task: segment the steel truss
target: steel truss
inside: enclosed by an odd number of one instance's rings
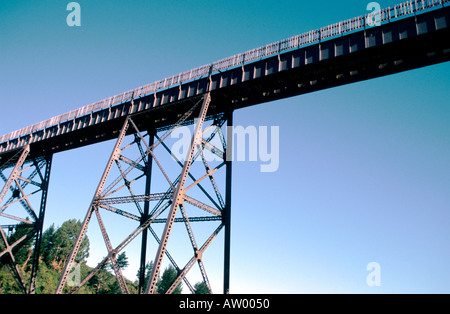
[[[43,226],[52,160],[52,155],[44,157],[32,158],[29,155],[31,146],[27,145],[20,150],[9,160],[0,166],[0,179],[5,182],[0,194],[0,218],[6,218],[15,223],[0,226],[0,265],[8,265],[13,276],[21,290],[25,293],[34,294],[36,286],[36,279],[39,261],[39,256],[42,237]],[[28,288],[24,276],[24,271],[17,263],[15,255],[19,249],[29,244],[34,237],[34,246],[32,246],[31,267],[31,272],[29,276]],[[20,231],[20,238],[9,236],[5,233],[4,229]],[[32,204],[40,202],[37,212],[33,207]]]
[[[158,130],[151,129],[141,132],[131,116],[126,118],[82,224],[78,237],[68,258],[55,293],[59,294],[64,292],[75,293],[106,265],[110,263],[122,293],[131,293],[117,260],[118,255],[137,238],[141,236],[139,279],[138,293],[157,293],[157,284],[164,257],[177,270],[177,278],[165,293],[171,293],[183,282],[193,294],[195,289],[186,276],[197,263],[202,281],[212,294],[212,289],[203,260],[204,252],[225,226],[225,238],[224,293],[229,291],[229,246],[231,177],[231,158],[227,158],[227,145],[231,140],[223,129],[226,121],[231,124],[232,113],[208,115],[208,109],[211,102],[211,95],[207,92],[171,127]],[[90,225],[94,215],[106,247],[106,254],[94,268],[70,290],[66,284],[74,266],[77,253]],[[168,247],[174,225],[178,223],[184,226],[184,241],[192,246],[193,254],[188,258],[184,257],[184,266],[180,266],[177,262],[180,258],[178,252],[170,254]],[[111,239],[116,236],[116,230],[111,233],[107,233],[105,216],[111,217],[115,213],[114,220],[121,217],[133,222],[134,226],[123,240],[114,245]],[[169,143],[175,130],[181,126],[194,131],[189,138],[190,143],[184,160],[172,151]],[[150,246],[147,242],[148,233],[152,235],[157,245],[152,267],[146,284],[145,268],[147,260],[147,251]],[[219,188],[218,178],[220,169],[226,169],[219,182],[226,181],[224,192]],[[198,222],[208,223],[208,231],[197,232]],[[162,232],[157,231],[158,224],[164,224]],[[163,189],[155,194],[150,192],[155,189]],[[171,242],[178,246],[180,239]],[[181,235],[178,228],[175,236]],[[160,154],[165,155],[165,160],[161,158]],[[162,161],[170,162],[169,166]],[[114,169],[116,178],[112,173]],[[221,195],[225,192],[225,198]]]

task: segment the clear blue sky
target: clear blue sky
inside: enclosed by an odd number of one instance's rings
[[[449,249],[450,229],[450,136],[449,65],[448,63],[235,111],[235,125],[280,126],[280,169],[274,173],[260,173],[259,163],[235,162],[233,169],[231,293],[450,293]],[[66,23],[68,1],[10,1],[0,0],[0,134],[4,134],[142,85],[269,43],[345,19],[364,14],[369,1],[212,1],[77,1],[81,6],[81,27],[69,28]],[[45,225],[58,225],[70,218],[83,219],[113,144],[105,143],[55,155]],[[222,237],[207,251],[218,264],[206,266],[215,292],[222,292]],[[368,287],[366,264],[377,261],[381,267],[381,287]],[[102,257],[103,240],[93,235],[91,239],[92,259]],[[136,256],[127,253],[132,262],[126,275],[134,280]],[[397,1],[379,1],[381,7],[392,6]]]

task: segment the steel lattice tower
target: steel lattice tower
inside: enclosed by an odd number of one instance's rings
[[[129,293],[126,281],[116,260],[119,253],[140,236],[141,246],[139,293],[155,293],[156,285],[163,260],[166,257],[177,271],[178,277],[166,293],[170,293],[183,281],[192,293],[195,289],[186,276],[193,266],[197,263],[204,283],[212,291],[203,260],[204,252],[221,230],[225,227],[225,251],[224,292],[229,290],[229,277],[231,168],[231,161],[227,161],[227,135],[222,128],[232,123],[232,113],[211,116],[207,115],[211,99],[208,92],[202,97],[172,126],[159,130],[141,131],[134,122],[132,116],[126,118],[89,207],[80,232],[62,274],[56,293],[62,293],[73,267],[80,246],[94,215],[101,231],[108,253],[89,274],[69,292],[75,292],[110,261],[122,293]],[[192,256],[180,265],[167,248],[174,224],[184,224],[192,251]],[[122,219],[135,220],[137,227],[117,245],[113,245],[103,218],[106,212],[118,214]],[[173,131],[192,122],[194,130],[185,159],[181,161],[174,155],[166,142]],[[144,270],[146,263],[147,239],[150,233],[158,244],[149,283],[144,286]],[[201,240],[192,225],[200,222],[217,223],[209,235]],[[163,152],[179,168],[178,175],[172,177],[158,153]],[[225,184],[219,187],[217,180],[217,172],[225,168]],[[162,191],[150,192],[164,181],[166,188]],[[215,156],[215,164],[208,162],[206,151]],[[164,224],[162,235],[155,230],[155,224]],[[146,190],[144,194],[137,194],[138,188]],[[196,189],[196,197],[189,196]],[[133,148],[137,155],[131,157]],[[112,175],[115,168],[117,176]],[[191,215],[196,212],[202,215]],[[209,132],[208,138],[203,137]],[[222,143],[218,148],[217,143]]]

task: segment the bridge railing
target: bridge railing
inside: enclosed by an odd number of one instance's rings
[[[213,73],[243,65],[252,61],[276,55],[282,52],[316,43],[326,39],[357,31],[377,24],[387,23],[393,20],[442,6],[450,1],[450,0],[410,0],[382,10],[353,18],[310,31],[273,43],[241,53],[235,55],[176,75],[100,101],[25,128],[10,133],[0,137],[0,144],[16,138],[21,137],[36,131],[79,117],[90,114],[96,111],[128,101],[171,87],[196,79],[207,76],[212,65]]]

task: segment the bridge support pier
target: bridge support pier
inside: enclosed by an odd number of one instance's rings
[[[231,110],[226,113],[227,127],[227,147],[225,159],[226,167],[226,177],[225,206],[222,214],[225,231],[224,248],[224,269],[223,288],[224,294],[228,294],[230,290],[230,267],[231,245],[231,205],[232,183],[232,170],[233,150],[232,152],[233,144],[233,134],[232,130],[233,122],[233,113]]]
[[[14,221],[13,224],[2,224],[0,227],[0,266],[4,264],[9,266],[12,274],[23,293],[35,294],[36,280],[39,262],[39,255],[41,246],[43,226],[46,206],[52,159],[52,155],[35,158],[30,157],[30,146],[27,145],[21,149],[9,160],[0,166],[0,177],[5,183],[0,193],[0,218],[4,218]],[[28,287],[24,279],[23,272],[18,265],[15,255],[21,248],[30,246],[34,238],[34,244],[32,251],[30,281]],[[38,202],[34,199],[40,194],[40,203],[38,212],[35,211],[32,204]],[[4,230],[15,230],[14,234],[8,236]]]
[[[215,263],[215,256],[204,253],[225,226],[224,293],[229,291],[230,239],[231,180],[231,158],[226,158],[230,153],[231,133],[224,132],[223,128],[232,123],[232,114],[207,114],[211,100],[210,94],[206,93],[169,128],[159,129],[136,123],[139,119],[130,116],[126,118],[84,220],[79,234],[68,258],[56,291],[57,295],[64,292],[75,293],[106,265],[110,263],[122,293],[131,293],[130,284],[123,274],[118,258],[122,252],[129,253],[130,243],[141,234],[140,260],[138,276],[139,281],[137,293],[173,293],[183,282],[192,294],[201,285],[212,293],[212,289],[205,265]],[[97,220],[106,248],[105,257],[82,279],[70,290],[65,288],[76,259],[80,246],[93,219]],[[159,286],[160,270],[166,266],[175,268],[177,276],[170,287],[163,289]],[[120,217],[129,219],[121,224],[119,230],[107,233],[107,223]],[[147,238],[152,235],[157,244],[155,256],[149,268],[147,261],[151,246]],[[125,235],[124,240],[115,244],[111,241]],[[132,225],[131,232],[123,232],[127,227]],[[197,273],[192,267],[198,263]],[[200,285],[192,285],[192,278]],[[224,200],[221,190],[225,191],[226,195]],[[183,266],[179,266],[178,261],[183,261]],[[185,251],[190,247],[191,253]],[[161,191],[157,193],[150,190]]]

